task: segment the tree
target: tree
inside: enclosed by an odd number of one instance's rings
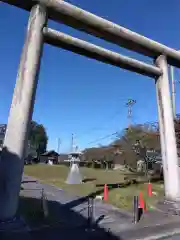
[[[149,149],[160,150],[160,139],[159,132],[155,130],[153,130],[146,125],[136,125],[131,128],[126,130],[126,131],[123,137],[124,138],[133,146],[137,143],[137,140],[141,145],[141,146],[146,148]]]
[[[156,151],[160,149],[159,133],[158,133],[156,128],[152,128],[151,126],[147,125],[135,125],[130,128],[125,129],[119,134],[117,138],[112,144],[113,145],[120,148],[122,153],[121,158],[121,162],[124,158],[124,162],[128,165],[132,167],[136,167],[137,161],[140,159],[144,159],[146,156],[146,150],[150,150],[151,149],[156,150]],[[138,144],[138,148],[137,150],[137,146]]]
[[[102,167],[107,169],[112,165],[113,157],[113,152],[114,148],[110,146],[103,146],[101,147],[85,149],[84,154],[84,158],[88,163],[90,165],[93,167],[97,166]]]
[[[84,157],[87,161],[92,162],[99,162],[107,168],[113,161],[115,164],[126,165],[136,169],[138,159],[147,159],[147,150],[151,150],[160,151],[160,139],[157,122],[152,124],[138,124],[125,129],[122,132],[118,134],[117,139],[107,146],[100,146],[96,148],[90,148],[85,150]],[[138,145],[139,150],[137,152],[137,144],[139,141],[139,147]],[[180,120],[179,122],[179,131],[180,129]]]
[[[33,121],[32,120],[30,129],[29,140],[32,147],[33,145],[36,149],[38,155],[45,152],[47,147],[48,139],[48,138],[45,127],[41,124],[36,123],[38,122]]]

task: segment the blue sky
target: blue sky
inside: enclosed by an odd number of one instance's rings
[[[114,138],[110,137],[104,138],[114,132],[120,131],[127,126],[127,110],[125,104],[129,98],[136,99],[137,102],[133,109],[133,123],[155,121],[157,117],[156,98],[153,78],[152,79],[92,60],[86,58],[51,46],[45,45],[42,60],[33,118],[37,122],[41,123],[46,127],[49,138],[48,149],[57,149],[57,139],[60,138],[62,143],[60,150],[63,152],[70,150],[71,134],[74,133],[76,137],[76,143],[81,148],[90,147],[100,144],[107,144]],[[107,1],[93,0],[89,1],[81,0],[71,0],[71,3],[132,30],[176,49],[180,49],[179,14],[180,4],[180,0],[173,0],[159,1],[153,0],[149,1],[139,0],[115,0]],[[17,73],[17,69],[23,44],[29,13],[0,2],[0,65],[1,83],[0,94],[1,98],[0,105],[0,123],[6,123],[10,106]],[[77,31],[69,27],[49,21],[49,26],[61,31],[132,57],[151,63],[151,60],[89,35]],[[180,84],[177,84],[177,112],[180,112],[179,100]],[[176,79],[180,78],[180,70],[176,69],[175,72]],[[97,139],[105,138],[102,140]]]

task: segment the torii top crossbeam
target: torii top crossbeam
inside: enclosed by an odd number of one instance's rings
[[[118,45],[145,55],[150,57],[155,58],[162,54],[166,56],[168,63],[177,67],[180,67],[180,52],[143,36],[102,18],[95,15],[64,1],[60,0],[12,0],[4,0],[1,2],[5,2],[18,7],[29,11],[34,4],[38,3],[42,4],[48,8],[48,17],[53,20],[63,22],[63,23],[72,27],[88,33]]]

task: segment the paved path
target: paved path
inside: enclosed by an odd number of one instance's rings
[[[59,211],[59,215],[63,218],[63,221],[68,223],[68,225],[72,224],[77,226],[81,225],[87,221],[88,211],[88,203],[87,198],[81,197],[83,198],[73,196],[62,190],[50,185],[43,184],[43,185],[38,182],[36,183],[34,178],[28,177],[24,177],[23,180],[26,183],[22,184],[24,185],[23,196],[27,198],[35,198],[39,199],[41,196],[42,188],[43,188],[48,200],[53,203],[59,203],[59,209],[56,211]],[[108,204],[103,203],[100,201],[95,201],[94,206],[94,221],[99,221],[99,226],[103,226],[103,228],[107,229],[111,228],[112,229],[116,228],[125,229],[129,227],[129,224],[132,224],[133,217],[132,214],[114,207]],[[62,216],[65,214],[64,219]]]
[[[132,214],[116,208],[108,204],[106,204],[100,201],[95,201],[94,208],[94,221],[97,222],[96,231],[86,231],[84,227],[87,223],[88,207],[87,199],[73,196],[56,187],[45,184],[36,183],[34,178],[29,177],[23,177],[24,185],[23,195],[25,199],[32,198],[39,199],[41,196],[41,191],[43,187],[49,202],[53,205],[55,212],[59,217],[60,221],[62,221],[64,225],[60,226],[60,225],[40,230],[33,231],[31,237],[36,240],[37,239],[49,240],[51,239],[55,240],[60,238],[68,240],[76,237],[79,240],[92,239],[107,239],[130,240],[139,239],[150,240],[159,239],[158,236],[165,239],[172,231],[172,229],[179,228],[180,218],[179,216],[174,216],[158,211],[152,211],[145,214],[140,222],[136,225],[132,223],[133,218]],[[177,239],[172,237],[169,239]]]

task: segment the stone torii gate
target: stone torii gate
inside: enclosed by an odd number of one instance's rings
[[[166,198],[175,201],[180,200],[180,184],[176,143],[170,92],[168,77],[168,64],[178,67],[180,67],[180,53],[177,51],[113,23],[61,0],[4,0],[1,1],[31,12],[30,13],[24,47],[22,53],[13,97],[9,115],[7,128],[2,155],[0,163],[0,220],[11,219],[16,213],[24,163],[24,158],[27,142],[30,123],[32,115],[40,65],[41,55],[43,48],[43,44],[47,43],[97,60],[109,64],[154,78],[156,88],[160,131],[162,156],[165,181],[165,192]],[[61,32],[56,31],[48,27],[48,19],[63,23],[79,30],[103,39],[120,46],[137,52],[150,57],[154,59],[154,64],[152,65],[127,57],[79,39],[70,36]]]

